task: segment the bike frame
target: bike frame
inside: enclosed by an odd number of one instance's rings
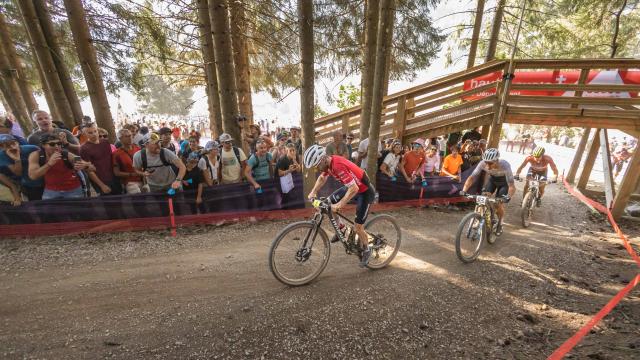
[[[339,229],[336,217],[335,218],[334,214],[338,217],[347,222],[349,226],[353,226],[354,222],[343,215],[339,213],[335,213],[331,209],[331,204],[323,202],[314,215],[311,220],[314,224],[313,228],[309,230],[302,247],[312,247],[316,238],[317,233],[325,217],[329,218],[330,223],[335,233],[338,238],[346,248],[347,241]],[[310,244],[308,244],[309,239],[312,239]]]

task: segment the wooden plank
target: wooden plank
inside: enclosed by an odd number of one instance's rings
[[[401,140],[404,136],[405,129],[406,125],[406,118],[407,114],[405,109],[407,100],[407,96],[401,96],[398,101],[398,108],[395,114],[393,125],[393,134],[394,138]]]
[[[558,108],[545,108],[539,107],[517,106],[507,106],[507,114],[525,114],[529,115],[536,114],[564,115],[578,116],[582,115],[582,109]]]
[[[568,172],[566,176],[566,181],[572,184],[575,182],[575,178],[579,167],[582,160],[582,156],[589,138],[591,128],[585,128],[584,132],[578,145]]]
[[[640,85],[599,84],[540,84],[514,83],[510,90],[553,91],[571,91],[602,92],[640,92]]]
[[[624,110],[608,109],[604,110],[600,109],[582,109],[582,116],[593,117],[616,117],[621,118],[640,119],[640,110]]]
[[[615,118],[593,117],[576,116],[562,115],[558,116],[538,114],[507,114],[506,123],[519,124],[529,124],[551,126],[584,127],[628,130],[635,131],[636,128],[640,128],[640,120],[633,119]]]
[[[468,96],[484,91],[495,88],[497,83],[493,82],[476,88],[459,93],[451,95],[429,102],[410,108],[408,109],[414,112],[418,112],[427,109],[451,103],[452,102],[463,99],[464,97]]]
[[[346,135],[348,132],[349,134],[349,126],[350,116],[347,114],[346,114],[342,116],[342,128],[341,126],[342,133]]]
[[[405,135],[413,134],[425,131],[435,127],[439,127],[447,124],[460,121],[469,118],[492,114],[493,110],[490,106],[485,108],[467,112],[456,116],[448,117],[444,119],[437,121],[429,122],[415,126],[411,127],[407,127],[405,130]]]
[[[499,147],[499,138],[501,133],[502,127],[501,123],[503,119],[504,114],[501,114],[502,111],[501,106],[501,95],[505,89],[504,90],[505,84],[504,80],[499,82],[496,92],[495,100],[494,105],[494,117],[489,132],[487,144],[487,148]],[[508,71],[509,64],[505,63],[504,67],[503,74]]]
[[[585,84],[588,78],[589,73],[591,69],[582,69],[578,80],[578,86],[581,86]],[[576,90],[575,93],[575,97],[582,97],[583,93],[584,92],[580,90]],[[573,104],[572,103],[571,108],[578,108],[578,104]]]
[[[438,99],[438,98],[463,91],[463,86],[453,86],[443,91],[441,91],[424,96],[414,98],[414,105],[419,105],[434,99]]]
[[[451,123],[446,123],[421,132],[415,132],[410,135],[406,134],[405,141],[411,142],[419,137],[425,138],[429,138],[437,136],[444,135],[454,132],[486,125],[491,123],[494,114],[486,114],[481,116],[475,117],[462,121]]]
[[[445,109],[435,111],[427,113],[421,115],[407,120],[408,125],[413,124],[436,117],[455,113],[470,108],[477,107],[481,105],[487,105],[491,103],[496,99],[492,96],[481,99],[468,102]]]
[[[610,209],[614,219],[618,220],[624,213],[624,209],[629,201],[630,196],[639,184],[640,174],[640,155],[637,147],[635,153],[632,155],[619,188],[618,187],[618,192],[613,200],[613,207]]]
[[[519,60],[515,60],[515,69],[575,69],[582,68],[605,69],[611,69],[616,68],[621,69],[636,68],[640,68],[640,59],[521,59]]]
[[[596,129],[588,147],[588,153],[578,181],[577,188],[582,190],[586,188],[590,175],[596,160],[599,147],[600,135],[601,129]]]
[[[600,153],[603,163],[604,185],[606,204],[605,204],[607,208],[610,208],[613,202],[615,194],[613,175],[611,163],[611,159],[609,149],[609,145],[607,128],[600,131]]]
[[[583,97],[564,97],[542,96],[541,96],[508,95],[508,104],[521,103],[534,103],[557,104],[580,104],[603,105],[640,105],[640,98],[617,98]]]

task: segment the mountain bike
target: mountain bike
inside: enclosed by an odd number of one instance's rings
[[[455,243],[457,257],[464,263],[469,263],[475,260],[479,255],[482,245],[485,240],[488,244],[493,244],[501,233],[497,233],[497,218],[494,208],[495,204],[505,202],[504,198],[496,198],[480,195],[475,195],[465,194],[464,196],[475,201],[475,210],[464,216],[459,225],[457,231]]]
[[[544,176],[536,174],[529,179],[529,187],[527,193],[524,194],[523,200],[521,205],[520,214],[522,226],[526,228],[529,227],[534,210],[537,207],[540,200],[540,186],[546,184],[548,180]]]
[[[292,286],[299,286],[307,284],[319,276],[327,265],[330,257],[330,242],[327,233],[321,226],[324,219],[328,218],[338,240],[344,246],[345,254],[361,256],[361,250],[357,240],[353,221],[338,213],[332,211],[330,202],[325,198],[314,199],[312,204],[316,211],[314,215],[310,220],[297,222],[289,225],[282,230],[272,242],[269,255],[269,268],[276,279],[285,284]],[[372,250],[371,256],[367,267],[371,269],[379,269],[388,265],[395,258],[401,243],[401,230],[395,219],[391,215],[382,214],[373,217],[364,224]],[[345,222],[346,232],[339,229],[338,218]]]

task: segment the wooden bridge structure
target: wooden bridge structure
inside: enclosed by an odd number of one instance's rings
[[[616,218],[620,218],[629,199],[636,196],[640,169],[640,156],[637,151],[633,155],[622,182],[616,187],[613,181],[607,138],[607,129],[617,129],[640,138],[640,96],[593,96],[594,93],[640,93],[640,84],[588,84],[587,80],[591,71],[614,70],[623,72],[633,69],[640,69],[640,59],[523,59],[515,61],[514,71],[516,79],[519,72],[573,70],[579,71],[580,75],[577,83],[519,83],[505,82],[501,76],[495,76],[495,81],[475,83],[476,87],[464,86],[465,83],[483,76],[507,73],[509,62],[502,60],[491,61],[384,97],[380,134],[381,139],[393,137],[407,143],[419,137],[428,138],[482,126],[482,136],[487,139],[491,148],[499,144],[502,124],[531,124],[548,126],[580,127],[585,129],[585,134],[576,149],[576,155],[566,177],[572,183],[578,178],[577,187],[584,190],[599,151],[604,159],[605,179],[605,191],[608,205]],[[353,133],[358,142],[361,106],[356,107],[315,119],[316,140],[321,144],[330,142],[333,133],[338,130]],[[587,155],[582,166],[582,158],[585,151]],[[504,93],[508,94],[503,102],[502,97]],[[594,135],[589,138],[592,128]],[[562,92],[562,96],[553,95]]]

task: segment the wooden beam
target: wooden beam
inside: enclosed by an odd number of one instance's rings
[[[586,97],[542,96],[509,95],[508,100],[508,104],[521,103],[526,103],[530,104],[534,103],[555,104],[578,104],[601,105],[612,105],[610,106],[619,105],[619,106],[626,105],[640,105],[640,98],[624,98],[602,97]]]
[[[600,135],[601,129],[596,129],[588,147],[588,153],[578,181],[577,187],[582,190],[586,188],[590,175],[596,160],[599,147]]]
[[[499,81],[496,92],[494,106],[494,116],[489,133],[487,148],[497,148],[499,145],[501,130],[502,126],[501,121],[502,121],[501,116],[501,95],[504,90],[505,85],[504,81]],[[505,63],[505,66],[503,70],[503,74],[508,71],[508,64]],[[506,107],[504,110],[506,111]]]
[[[342,116],[342,122],[341,127],[342,133],[346,135],[347,134],[349,133],[349,126],[350,116],[347,114],[346,114]]]
[[[582,156],[589,138],[591,128],[585,128],[583,134],[577,147],[576,146],[576,151],[570,167],[566,177],[567,182],[571,183],[575,183],[575,178],[579,167],[582,160]]]
[[[640,128],[640,120],[617,118],[591,117],[577,116],[572,116],[566,115],[562,116],[523,114],[507,114],[506,123],[521,124],[529,124],[551,126],[584,127],[628,130],[635,131],[635,129]]]
[[[608,59],[525,59],[515,60],[515,69],[573,69],[584,68],[607,69],[611,69],[616,68],[621,69],[636,68],[640,68],[640,59]]]
[[[493,118],[493,114],[490,113],[462,121],[451,123],[442,124],[419,132],[415,132],[411,133],[407,130],[405,137],[405,141],[412,141],[420,137],[425,138],[431,138],[436,136],[445,135],[450,133],[481,126],[489,125]]]
[[[471,108],[478,107],[482,105],[487,105],[491,103],[495,100],[495,96],[485,97],[487,98],[466,102],[456,106],[427,113],[412,118],[410,113],[408,114],[407,119],[408,125],[414,124],[420,122],[438,117],[449,115],[453,115],[457,113],[461,113]],[[469,110],[473,112],[473,109]]]
[[[615,220],[620,219],[624,214],[624,210],[632,193],[639,184],[640,174],[640,153],[637,147],[631,158],[619,187],[618,191],[614,199],[611,211]]]
[[[640,92],[640,85],[634,85],[602,84],[540,84],[518,83],[514,83],[511,89],[512,91],[519,90],[542,91],[571,91],[602,92]]]
[[[407,96],[401,96],[398,101],[398,106],[393,122],[393,134],[394,138],[398,139],[402,142],[404,135],[406,125],[407,113],[405,109],[406,108]]]
[[[600,153],[603,163],[604,185],[606,202],[606,206],[608,209],[612,205],[615,194],[614,182],[609,149],[608,134],[607,129],[602,129],[600,132]]]
[[[482,126],[481,135],[481,139],[483,139],[487,140],[490,133],[490,124],[483,124]]]
[[[582,69],[579,78],[577,86],[584,86],[588,78],[588,75],[590,71],[590,69],[586,68],[588,69]],[[583,93],[583,91],[576,89],[575,93],[575,97],[582,97]],[[577,108],[579,104],[572,104],[571,107],[573,108]]]
[[[462,99],[465,97],[481,92],[492,89],[496,87],[496,83],[494,82],[473,89],[447,96],[409,108],[408,109],[414,111],[412,112],[417,112],[428,109],[433,108],[437,106],[445,105]]]
[[[476,110],[467,112],[457,115],[434,121],[428,121],[424,124],[420,124],[405,128],[405,135],[407,135],[424,132],[434,128],[444,126],[448,124],[457,122],[462,121],[476,117],[486,115],[492,115],[492,108],[484,108]]]

